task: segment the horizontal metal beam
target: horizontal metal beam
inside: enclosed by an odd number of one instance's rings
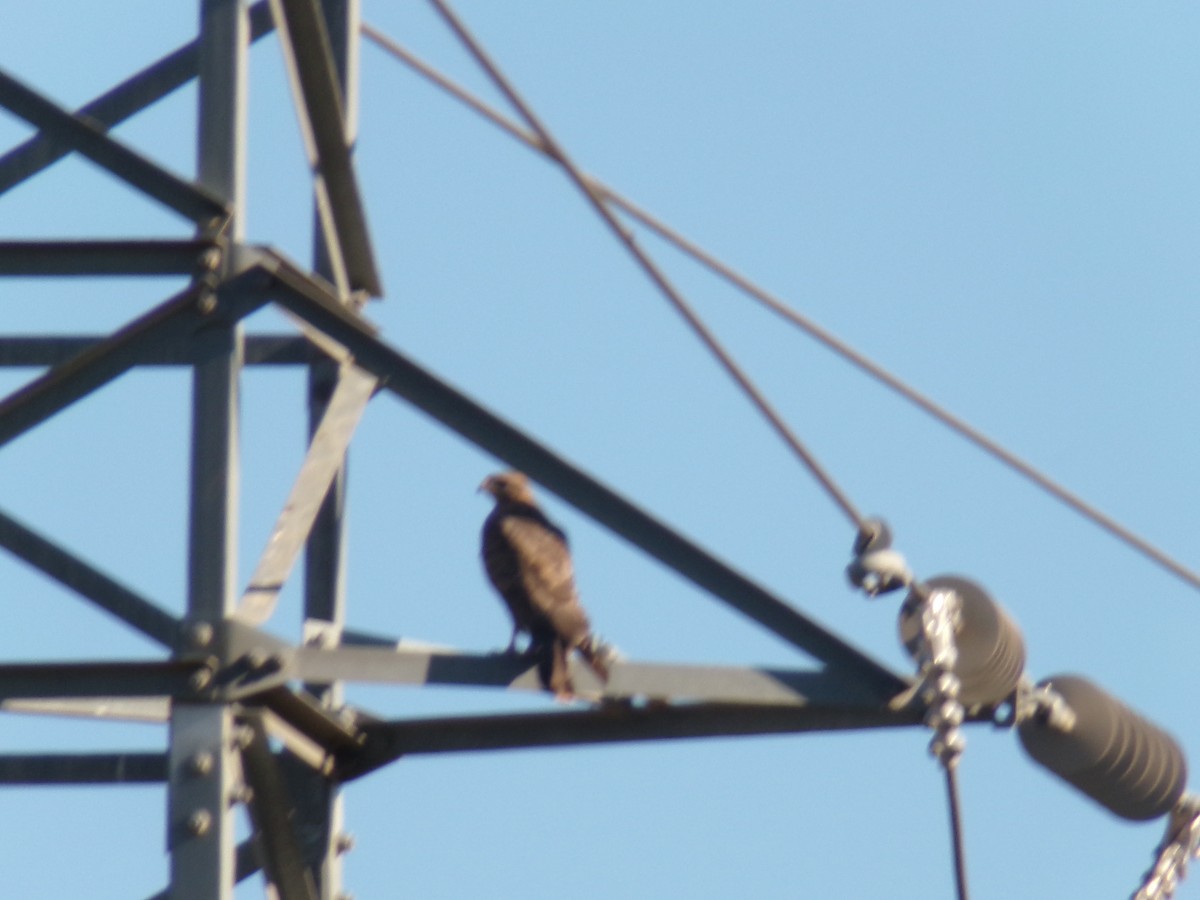
[[[215,249],[212,241],[174,240],[94,240],[90,241],[0,241],[0,276],[98,276],[121,275],[194,275],[200,270],[203,255]]]
[[[202,227],[206,227],[226,217],[227,211],[223,203],[196,185],[166,170],[142,155],[111,138],[93,123],[78,118],[0,69],[0,105],[59,141],[84,155],[122,180]]]
[[[835,672],[684,665],[620,661],[611,664],[608,682],[603,683],[578,659],[569,661],[577,694],[589,700],[639,698],[799,706],[806,704],[874,707],[876,698],[855,681]],[[476,655],[426,650],[344,646],[333,648],[301,648],[295,651],[293,667],[287,675],[304,681],[327,682],[335,681],[495,687],[542,692],[533,659],[513,654]]]
[[[0,337],[0,367],[46,367],[62,364],[106,339],[107,335],[66,335],[62,336],[20,336]],[[245,352],[244,365],[251,366],[308,365],[324,357],[306,339],[292,335],[264,335],[246,335],[244,346]],[[139,365],[155,366],[174,365],[192,365],[195,361],[195,354],[187,344],[146,347],[139,360]]]
[[[32,786],[91,785],[145,783],[160,783],[165,781],[167,772],[166,754],[159,752],[127,752],[94,754],[16,754],[0,755],[0,784]]]
[[[5,712],[29,715],[100,719],[114,721],[153,723],[165,723],[169,716],[169,700],[164,697],[147,698],[97,697],[76,699],[70,698],[20,699],[0,700],[0,712]]]
[[[180,625],[179,620],[154,604],[0,510],[0,545],[22,560],[140,632],[168,648],[175,647]]]
[[[198,72],[199,42],[193,41],[181,47],[82,107],[75,114],[77,118],[85,118],[101,129],[107,130],[161,99],[196,77]],[[44,134],[39,134],[18,146],[0,158],[0,195],[70,154],[70,148]],[[261,0],[249,9],[251,42],[257,40],[272,30],[273,25],[267,0]]]
[[[194,696],[197,690],[192,676],[205,669],[205,664],[199,661],[170,660],[164,661],[113,662],[99,661],[56,663],[21,663],[0,665],[0,701],[12,698],[49,698]]]
[[[266,302],[262,272],[256,269],[242,274],[223,287],[215,297],[199,286],[193,285],[69,361],[42,375],[0,402],[0,446],[6,443],[137,365],[151,349],[170,344],[190,336],[206,322],[242,318]]]
[[[689,738],[744,736],[921,725],[922,717],[920,710],[848,709],[807,707],[739,706],[702,704],[678,706],[606,706],[590,711],[405,720],[363,724],[366,742],[359,752],[342,756],[337,773],[342,780],[354,780],[405,755],[627,742],[657,741]]]
[[[361,319],[305,293],[290,290],[279,293],[278,302],[346,347],[353,355],[358,365],[378,376],[386,388],[483,449],[531,476],[570,504],[755,621],[816,658],[859,679],[880,699],[895,695],[906,686],[899,677],[763,588],[455,389],[375,337]]]

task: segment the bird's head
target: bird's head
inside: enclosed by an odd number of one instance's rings
[[[492,475],[486,478],[478,489],[493,496],[498,503],[509,502],[514,503],[535,504],[534,496],[527,477],[522,472],[510,471]]]

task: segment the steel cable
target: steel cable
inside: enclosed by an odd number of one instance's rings
[[[1137,552],[1196,589],[1200,589],[1200,575],[1092,505],[876,363],[723,262],[605,184],[579,172],[590,193],[601,197],[704,267],[761,304],[970,443]],[[519,126],[366,23],[361,32],[377,46],[528,147],[553,158],[542,137]]]
[[[955,875],[958,900],[969,900],[968,895],[967,876],[965,858],[965,844],[961,816],[961,809],[956,767],[952,765],[944,768],[952,838]]]
[[[863,517],[847,496],[813,455],[791,430],[755,384],[734,360],[683,297],[642,249],[632,234],[615,216],[604,198],[591,184],[450,8],[444,0],[428,0],[460,41],[537,136],[545,152],[560,165],[613,233],[624,245],[649,278],[683,318],[725,370],[823,488],[831,499],[856,528],[861,526]]]

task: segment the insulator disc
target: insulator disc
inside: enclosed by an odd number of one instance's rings
[[[961,682],[960,699],[965,706],[999,704],[1012,695],[1025,668],[1025,650],[1021,634],[1017,626],[999,605],[976,583],[958,576],[944,575],[922,582],[928,588],[954,591],[961,600],[960,624],[955,633],[958,657],[954,670]],[[910,655],[916,656],[921,632],[920,610],[922,599],[915,591],[909,594],[901,608],[899,622],[900,638]]]
[[[1018,724],[1018,734],[1025,749],[1033,759],[1121,817],[1133,820],[1148,820],[1169,813],[1185,789],[1187,776],[1186,758],[1176,741],[1167,733],[1083,677],[1063,674],[1040,681],[1062,697],[1077,718],[1069,732],[1050,726],[1045,716],[1035,715]]]

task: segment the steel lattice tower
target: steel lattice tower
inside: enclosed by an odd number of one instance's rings
[[[163,895],[179,900],[231,897],[236,881],[261,868],[282,898],[339,897],[340,785],[412,753],[909,725],[920,723],[923,710],[887,706],[906,682],[382,342],[360,312],[367,298],[383,295],[351,157],[346,85],[353,81],[358,27],[356,0],[273,0],[248,7],[240,0],[200,0],[199,37],[74,113],[0,72],[0,105],[35,126],[39,135],[0,158],[0,191],[13,187],[68,153],[78,153],[195,224],[191,240],[0,242],[0,276],[183,275],[190,286],[107,335],[0,337],[0,364],[48,369],[0,402],[0,444],[7,443],[137,366],[168,364],[192,371],[187,606],[182,618],[171,614],[0,510],[0,546],[162,646],[161,660],[0,666],[0,699],[25,709],[156,713],[169,725],[163,753],[0,756],[0,781],[9,784],[166,782],[171,884]],[[533,714],[375,721],[344,705],[341,685],[362,678],[406,683],[538,688],[528,664],[508,656],[425,652],[351,641],[343,592],[344,455],[361,412],[379,390],[387,390],[528,475],[569,503],[822,663],[817,669],[790,671],[621,663],[604,686],[578,671],[578,682],[607,701],[592,709]],[[250,41],[275,29],[280,38],[314,175],[318,246],[311,266],[298,265],[270,247],[247,244],[243,232],[247,55]],[[238,518],[238,387],[250,368],[266,363],[307,368],[312,442],[269,544],[245,588],[237,584],[233,548]],[[108,134],[108,129],[192,78],[198,79],[197,173],[183,179]],[[301,553],[305,552],[304,633],[290,644],[261,631]],[[298,334],[246,334],[242,320],[267,304],[285,311]],[[236,847],[231,797],[246,803],[256,838]]]

